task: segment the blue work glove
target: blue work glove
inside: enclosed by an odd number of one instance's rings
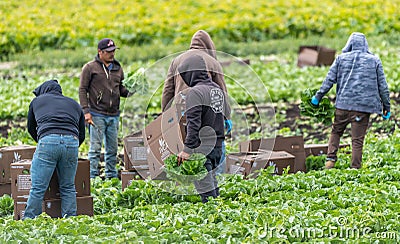
[[[311,104],[315,106],[318,106],[319,105],[319,101],[314,95],[311,100]]]
[[[226,133],[226,134],[230,134],[230,133],[232,129],[232,121],[230,120],[225,120],[225,129],[227,130]]]
[[[383,120],[388,120],[390,117],[391,116],[391,112],[389,112],[384,111],[384,113],[382,115]],[[385,113],[386,112],[386,116]]]

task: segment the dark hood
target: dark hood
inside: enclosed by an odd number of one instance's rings
[[[369,52],[368,49],[369,49],[368,44],[368,43],[364,34],[363,33],[355,32],[351,34],[345,46],[342,50],[343,53],[354,51]]]
[[[32,92],[35,94],[36,98],[37,97],[44,94],[49,93],[62,95],[62,89],[57,80],[48,80],[43,83]]]
[[[214,44],[210,36],[207,32],[203,30],[199,30],[193,35],[190,46],[190,49],[203,49],[211,56],[216,59],[216,49]]]
[[[192,87],[199,83],[199,82],[203,82],[207,81],[211,82],[211,80],[208,74],[206,63],[202,57],[198,55],[193,55],[183,60],[183,62],[178,67],[178,71],[180,74],[185,83],[190,87]]]

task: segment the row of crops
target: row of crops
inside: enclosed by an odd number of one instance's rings
[[[204,243],[258,243],[262,242],[281,243],[305,242],[342,243],[398,243],[400,239],[400,221],[399,208],[400,186],[399,155],[400,136],[398,132],[387,138],[379,138],[372,134],[367,135],[364,161],[365,167],[360,170],[349,170],[349,155],[341,151],[337,169],[326,171],[314,171],[273,177],[269,169],[256,179],[245,180],[233,175],[221,177],[221,197],[203,205],[197,195],[179,195],[171,184],[166,192],[162,182],[142,181],[135,181],[122,193],[119,180],[105,181],[96,180],[92,182],[92,194],[95,198],[95,217],[80,216],[67,219],[51,219],[44,215],[35,220],[19,221],[12,220],[12,198],[5,196],[0,198],[0,242],[37,243],[121,243],[142,241],[146,243],[183,243],[187,242]]]
[[[14,53],[29,50],[42,50],[50,48],[70,48],[95,45],[97,41],[105,36],[112,36],[117,42],[126,45],[139,45],[151,43],[188,43],[193,33],[199,29],[205,29],[216,39],[235,42],[258,41],[281,38],[303,38],[310,35],[322,35],[330,37],[341,36],[347,36],[355,30],[371,35],[396,33],[400,31],[399,16],[398,8],[400,0],[386,0],[382,1],[372,0],[335,1],[323,0],[316,2],[312,0],[297,1],[293,0],[274,0],[262,2],[256,0],[242,1],[198,1],[185,4],[178,0],[166,1],[108,1],[104,0],[79,2],[74,0],[58,1],[52,0],[36,2],[24,0],[22,1],[1,1],[0,6],[0,53],[3,58]]]

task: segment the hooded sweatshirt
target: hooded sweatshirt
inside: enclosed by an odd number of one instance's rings
[[[128,97],[129,91],[122,85],[122,81],[124,78],[124,74],[120,63],[116,60],[114,60],[110,70],[106,67],[97,55],[94,60],[87,63],[83,68],[80,78],[79,97],[80,103],[85,114],[90,112],[89,111],[108,116],[115,116],[119,115],[120,97]]]
[[[164,82],[164,86],[162,96],[162,111],[165,111],[173,101],[175,97],[179,98],[178,94],[181,93],[184,97],[185,91],[188,87],[182,79],[179,74],[177,69],[184,59],[192,55],[198,55],[203,58],[207,65],[209,75],[212,81],[216,83],[224,92],[227,92],[224,76],[221,65],[217,60],[216,51],[215,46],[211,38],[207,32],[202,30],[199,30],[193,35],[190,46],[189,50],[183,53],[178,56],[172,61],[167,74],[167,78]]]
[[[32,100],[29,107],[27,127],[28,127],[28,131],[32,137],[36,142],[45,136],[51,134],[72,135],[79,138],[79,146],[85,139],[85,121],[83,112],[79,104],[71,98],[63,96],[61,87],[56,80],[48,80],[38,87],[33,92],[36,97]]]
[[[338,56],[332,65],[321,87],[315,96],[319,101],[336,83],[336,108],[344,110],[361,112],[382,114],[382,110],[390,111],[390,100],[388,87],[380,59],[369,52],[368,45],[365,35],[361,33],[356,32],[351,34],[345,46],[342,50],[342,54]]]
[[[184,151],[188,153],[200,152],[206,155],[210,153],[213,148],[222,146],[222,142],[224,139],[224,117],[230,117],[230,110],[227,102],[226,95],[220,87],[216,83],[212,81],[208,74],[206,64],[203,58],[198,55],[192,55],[183,61],[178,70],[185,84],[190,88],[187,93],[186,98],[186,119],[187,123],[186,132],[186,137],[184,141]]]

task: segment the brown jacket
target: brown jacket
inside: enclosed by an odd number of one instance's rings
[[[118,61],[114,60],[112,69],[108,70],[98,57],[97,55],[96,58],[84,65],[80,78],[79,97],[81,106],[85,114],[90,112],[89,111],[111,116],[119,115],[120,97],[127,97],[129,92],[122,84],[124,77],[123,69]]]
[[[191,55],[196,54],[200,56],[205,60],[211,79],[220,86],[221,89],[225,92],[227,92],[226,86],[223,73],[222,68],[220,64],[216,58],[216,50],[213,42],[211,38],[208,33],[202,30],[199,30],[193,35],[190,46],[189,50],[181,54],[174,59],[171,64],[168,71],[167,78],[164,82],[162,97],[162,111],[164,111],[169,107],[175,96],[177,96],[180,92],[184,92],[188,87],[182,79],[178,72],[177,68],[182,62],[186,58]]]

